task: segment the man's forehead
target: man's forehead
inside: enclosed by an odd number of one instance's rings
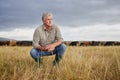
[[[52,15],[48,15],[45,17],[52,17]]]
[[[44,18],[48,19],[52,19],[52,17],[53,16],[49,15]]]

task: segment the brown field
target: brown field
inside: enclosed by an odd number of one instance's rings
[[[39,69],[36,62],[34,62],[34,61],[29,54],[29,52],[32,47],[17,47],[19,46],[14,47],[6,46],[2,46],[4,47],[0,47],[0,80],[120,80],[120,46],[110,46],[106,47],[102,46],[90,47],[72,47],[68,46],[65,54],[62,61],[60,62],[60,66],[58,67],[53,67],[53,65],[52,63],[54,59],[54,56],[44,57],[43,58],[43,67],[42,65]]]

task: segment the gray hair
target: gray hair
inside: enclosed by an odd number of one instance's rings
[[[42,19],[43,21],[45,17],[49,16],[53,16],[52,13],[48,12],[44,13],[43,12]]]

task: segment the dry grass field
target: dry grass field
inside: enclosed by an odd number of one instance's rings
[[[6,46],[2,46],[4,47],[0,47],[0,80],[120,80],[120,46],[110,46],[106,47],[102,46],[90,47],[72,47],[68,46],[65,54],[62,61],[60,62],[60,66],[58,67],[54,67],[52,63],[54,59],[54,56],[44,57],[43,58],[43,67],[42,65],[39,69],[37,65],[37,64],[31,57],[29,53],[29,52],[32,47],[17,47],[19,46],[14,47]]]

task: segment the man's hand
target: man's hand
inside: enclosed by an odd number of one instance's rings
[[[38,46],[37,49],[44,51],[46,49],[44,47],[40,46]]]
[[[43,51],[48,51],[49,52],[54,50],[56,46],[60,45],[62,42],[63,41],[58,41],[52,44],[46,45],[45,47],[39,46],[36,48]]]
[[[49,52],[54,50],[55,49],[55,45],[51,44],[50,44],[46,46],[45,45],[44,49]]]

